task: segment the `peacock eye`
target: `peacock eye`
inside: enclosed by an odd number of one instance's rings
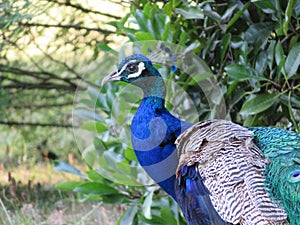
[[[138,68],[139,67],[135,64],[131,64],[127,66],[127,70],[130,72],[137,72]]]
[[[299,171],[295,171],[290,174],[290,179],[292,182],[296,182],[300,181],[300,171],[298,170]]]

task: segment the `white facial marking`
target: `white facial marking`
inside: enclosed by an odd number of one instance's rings
[[[114,76],[118,76],[127,68],[128,64],[136,62],[138,60],[131,60],[123,66],[119,72],[114,75]]]
[[[144,62],[140,62],[138,65],[138,71],[135,73],[129,75],[128,78],[135,78],[141,75],[142,71],[145,69],[145,65]]]

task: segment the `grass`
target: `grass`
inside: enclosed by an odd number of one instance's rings
[[[74,181],[79,179],[78,177],[70,174],[60,173],[54,171],[49,163],[43,163],[32,167],[24,166],[16,168],[5,168],[0,171],[0,224],[19,225],[64,225],[68,224],[89,225],[99,224],[104,225],[115,225],[122,212],[121,206],[114,207],[110,205],[104,205],[100,202],[79,202],[80,196],[73,192],[62,192],[55,189],[55,184],[64,181],[70,180]]]

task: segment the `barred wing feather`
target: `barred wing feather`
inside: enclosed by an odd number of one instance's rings
[[[182,174],[182,168],[187,167],[195,167],[210,195],[211,202],[213,206],[224,221],[234,224],[257,225],[273,225],[288,224],[285,210],[271,199],[264,185],[265,178],[264,173],[267,162],[260,150],[252,141],[253,133],[247,129],[231,122],[223,120],[213,120],[198,123],[187,130],[176,140],[180,160],[177,172],[177,178],[183,180],[188,181],[189,179],[186,174]],[[184,194],[177,196],[179,204],[186,204],[186,200]],[[187,188],[185,186],[178,184],[175,189]],[[182,192],[177,191],[177,193],[186,193]]]

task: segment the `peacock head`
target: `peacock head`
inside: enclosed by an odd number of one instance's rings
[[[141,54],[135,54],[130,56],[129,56],[122,60],[117,69],[103,79],[102,84],[104,84],[108,82],[118,80],[123,81],[129,83],[133,83],[136,81],[147,77],[156,76],[160,77],[160,76],[159,72],[155,69],[150,60],[150,59],[145,56]]]
[[[131,83],[141,88],[146,96],[156,96],[164,98],[165,94],[165,85],[161,76],[157,69],[153,66],[151,61],[145,56],[141,54],[135,54],[125,58],[119,65],[117,69],[107,76],[102,80],[102,87],[106,83],[112,81],[122,81],[127,83]]]

